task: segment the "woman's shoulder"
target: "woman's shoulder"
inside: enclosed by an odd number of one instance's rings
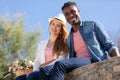
[[[42,40],[37,44],[39,45],[43,45],[47,44],[48,40]]]
[[[42,40],[38,43],[44,43],[48,42],[48,40]]]

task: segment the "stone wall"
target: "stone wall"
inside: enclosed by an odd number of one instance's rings
[[[81,67],[74,70],[66,75],[65,80],[120,80],[120,57],[112,57],[112,58],[105,60],[104,61],[95,63]]]

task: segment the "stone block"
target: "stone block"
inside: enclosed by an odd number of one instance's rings
[[[92,63],[92,64],[77,68],[78,69],[75,69],[69,73],[67,75],[66,73],[65,80],[120,80],[120,57],[116,56],[117,57],[113,57],[100,62]]]

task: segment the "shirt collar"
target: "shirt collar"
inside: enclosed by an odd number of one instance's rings
[[[84,25],[83,24],[82,20],[80,23],[80,26]]]
[[[80,26],[83,26],[83,21],[81,21],[80,24]],[[73,28],[71,28],[71,32],[73,32]]]

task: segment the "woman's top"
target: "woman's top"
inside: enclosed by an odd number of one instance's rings
[[[53,55],[52,51],[53,52],[51,47],[47,47],[45,50],[45,62],[48,62],[54,59]]]
[[[33,67],[33,71],[39,71],[40,65],[41,64],[45,63],[45,51],[48,41],[49,40],[45,41],[40,41],[39,45],[38,43],[37,53],[36,51],[36,56]],[[61,56],[58,56],[58,58],[54,60],[54,61],[47,65],[53,65],[56,61],[66,59],[64,58],[69,58],[67,57],[69,56],[65,57],[63,55],[59,55]]]

